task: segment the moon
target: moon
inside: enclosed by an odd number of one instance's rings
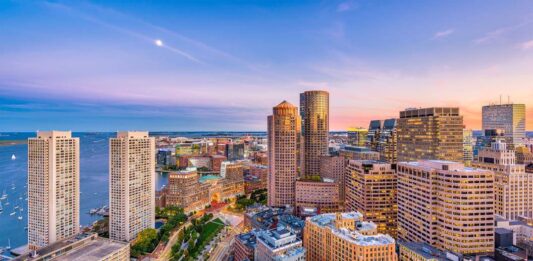
[[[164,45],[163,44],[162,40],[158,39],[157,39],[154,41],[155,45],[160,47]]]

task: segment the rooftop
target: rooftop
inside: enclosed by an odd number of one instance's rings
[[[346,228],[342,228],[338,229],[335,226],[336,213],[323,214],[312,217],[309,220],[319,226],[323,227],[327,227],[332,230],[333,234],[350,242],[354,244],[367,246],[372,245],[383,245],[394,244],[395,240],[391,236],[382,234],[368,235],[364,235],[360,232],[364,231],[375,230],[377,226],[371,222],[366,222],[362,221],[363,215],[358,212],[349,212],[345,213],[341,213],[342,219],[350,219],[356,222],[356,230],[350,230]]]
[[[435,260],[448,260],[446,257],[446,253],[426,243],[416,242],[399,242],[399,245],[403,246],[427,259],[433,258]]]

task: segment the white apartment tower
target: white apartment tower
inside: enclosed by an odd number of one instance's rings
[[[79,233],[79,139],[71,137],[71,131],[39,131],[36,138],[29,138],[28,143],[28,245],[30,249],[34,250]]]
[[[148,132],[132,132],[126,131],[117,133],[117,138],[110,138],[110,186],[109,191],[110,211],[109,230],[110,238],[114,240],[129,241],[134,240],[140,231],[149,228],[154,228],[155,216],[155,140],[149,136]]]

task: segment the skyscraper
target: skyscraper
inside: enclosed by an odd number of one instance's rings
[[[397,119],[388,119],[384,120],[382,130],[380,131],[379,140],[377,146],[377,150],[380,155],[380,159],[389,163],[397,163]]]
[[[382,127],[382,121],[380,120],[372,120],[369,125],[365,146],[369,148],[374,151],[377,151],[379,141],[381,133]]]
[[[346,198],[345,203],[347,211],[355,211],[360,212],[364,216],[366,220],[373,222],[377,225],[377,232],[388,234],[395,237],[397,228],[397,187],[396,164],[392,164],[378,161],[360,161],[350,160],[346,168]]]
[[[138,233],[147,228],[154,228],[155,216],[155,140],[149,136],[148,132],[130,132],[126,131],[117,133],[117,137],[110,139],[110,160],[109,164],[110,172],[110,191],[109,196],[110,206],[109,229],[110,238],[115,240],[128,241],[135,239]]]
[[[284,101],[273,108],[273,114],[268,117],[268,151],[269,155],[268,159],[269,163],[268,176],[268,206],[277,206],[294,205],[295,193],[295,182],[298,176],[298,154],[301,122],[297,107],[294,106],[286,101]]]
[[[369,131],[370,130],[360,127],[352,127],[347,129],[347,143],[350,145],[358,147],[365,147],[367,143],[367,138]]]
[[[467,129],[463,129],[463,162],[466,166],[470,166],[472,161],[473,161],[473,135],[472,130]]]
[[[462,163],[430,160],[432,161],[404,162],[398,163],[397,169],[398,183],[397,191],[398,211],[398,238],[407,241],[427,243],[440,249],[465,254],[486,253],[494,250],[494,175],[493,171],[464,167]]]
[[[482,107],[482,130],[495,129],[500,129],[504,131],[504,135],[508,138],[508,142],[514,146],[522,144],[525,137],[525,130],[526,122],[525,111],[526,109],[525,104],[490,104]]]
[[[71,131],[39,131],[36,138],[28,139],[28,240],[29,248],[34,250],[79,233],[79,138],[71,138]]]
[[[303,175],[318,175],[320,171],[320,157],[328,154],[329,117],[329,93],[325,91],[306,91],[300,94],[300,111],[302,126],[302,155],[301,167]]]
[[[398,138],[397,146],[398,152],[398,161],[437,160],[445,160],[459,162],[463,162],[463,118],[459,113],[459,108],[428,108],[424,109],[410,109],[400,112],[400,117],[397,128]]]

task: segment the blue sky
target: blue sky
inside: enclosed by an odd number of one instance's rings
[[[81,131],[132,129],[158,130],[263,130],[272,107],[284,99],[298,105],[298,92],[311,89],[328,89],[331,97],[331,129],[341,130],[351,126],[367,126],[369,120],[398,116],[398,111],[407,107],[460,106],[468,128],[479,128],[481,106],[498,100],[501,94],[528,106],[528,128],[532,130],[533,81],[533,3],[529,1],[135,1],[1,1],[0,6],[0,131],[33,131],[39,129],[66,129]]]

